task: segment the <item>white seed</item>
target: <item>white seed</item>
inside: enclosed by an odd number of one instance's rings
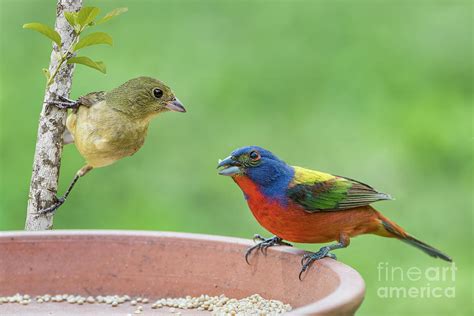
[[[162,298],[155,301],[151,306],[152,309],[161,308],[165,306],[170,308],[169,311],[178,315],[182,313],[176,309],[196,309],[199,311],[208,310],[214,315],[278,315],[286,313],[293,308],[289,305],[277,300],[267,300],[257,294],[241,299],[229,298],[224,295],[216,296],[202,295],[195,297],[188,296],[179,298]],[[106,303],[115,307],[129,300],[132,306],[149,303],[149,299],[144,297],[138,297],[133,300],[127,295],[122,296],[116,295],[98,296],[94,297],[92,296],[84,297],[79,295],[63,294],[58,294],[53,296],[46,294],[42,296],[35,296],[34,300],[39,303],[52,302],[61,302],[65,301],[71,304],[83,305],[85,303]],[[9,303],[18,303],[24,305],[29,304],[32,300],[31,295],[17,293],[11,296],[0,297],[0,304]],[[138,305],[133,314],[139,314],[143,312],[143,305]]]

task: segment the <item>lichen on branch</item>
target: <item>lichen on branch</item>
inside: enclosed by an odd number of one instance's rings
[[[65,128],[65,122],[67,114],[66,110],[49,105],[48,102],[56,96],[69,97],[72,83],[72,77],[75,65],[71,64],[61,63],[62,48],[55,42],[50,58],[49,73],[54,73],[56,68],[59,68],[51,83],[46,87],[42,111],[40,115],[30,188],[28,201],[27,216],[25,226],[25,230],[42,230],[51,229],[53,225],[53,214],[39,214],[38,211],[50,206],[55,202],[57,190],[63,144],[62,138]],[[82,0],[58,0],[56,16],[55,31],[60,35],[63,47],[68,47],[73,43],[76,33],[64,16],[64,12],[78,12],[82,5]]]

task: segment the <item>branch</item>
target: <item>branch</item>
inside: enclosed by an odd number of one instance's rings
[[[30,189],[25,227],[26,230],[40,230],[51,229],[53,225],[53,214],[40,214],[37,212],[50,206],[55,202],[57,190],[63,143],[62,135],[65,129],[65,123],[67,115],[67,110],[46,104],[56,96],[69,97],[71,87],[74,64],[63,63],[50,85],[46,87],[43,106],[40,116]],[[55,30],[60,34],[64,48],[70,47],[75,39],[75,32],[64,17],[64,12],[79,11],[82,5],[82,0],[58,0],[56,17]],[[61,53],[55,43],[50,58],[49,72],[53,74],[61,61]]]

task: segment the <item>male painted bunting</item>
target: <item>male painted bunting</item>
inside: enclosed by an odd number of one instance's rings
[[[64,143],[74,142],[79,152],[86,159],[86,165],[78,171],[63,197],[59,198],[55,204],[48,208],[41,211],[43,213],[52,212],[63,204],[78,179],[94,168],[107,166],[122,158],[132,155],[140,149],[144,143],[150,121],[159,114],[166,111],[187,112],[183,106],[168,86],[156,79],[149,77],[139,77],[130,80],[118,87],[110,91],[93,92],[81,97],[76,101],[63,98],[50,103],[61,108],[69,108],[73,109],[66,122],[67,130],[64,136]]]
[[[377,191],[368,185],[352,179],[289,165],[265,149],[255,146],[249,146],[235,150],[230,156],[218,162],[219,174],[231,177],[241,189],[253,214],[261,225],[276,236],[266,239],[258,235],[254,237],[262,242],[248,249],[245,257],[248,263],[248,257],[255,248],[263,251],[272,246],[279,245],[291,245],[282,240],[303,243],[315,243],[338,242],[323,247],[317,252],[304,255],[301,262],[302,266],[299,277],[316,260],[326,257],[336,258],[330,250],[348,247],[351,238],[361,234],[375,234],[380,236],[396,238],[416,247],[431,256],[451,262],[451,258],[440,251],[413,237],[369,205],[378,201],[392,199],[389,195]]]

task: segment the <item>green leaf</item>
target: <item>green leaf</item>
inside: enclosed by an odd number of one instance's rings
[[[25,29],[31,29],[41,33],[49,38],[53,41],[59,46],[61,47],[61,38],[58,32],[46,25],[41,23],[28,23],[23,25],[24,30]]]
[[[77,14],[77,22],[80,26],[81,24],[82,29],[89,24],[96,18],[100,11],[100,9],[96,7],[83,7]]]
[[[81,38],[79,42],[74,46],[74,51],[76,51],[82,48],[89,46],[100,44],[106,44],[111,45],[113,44],[113,40],[111,36],[106,33],[102,32],[95,32]]]
[[[77,24],[77,13],[75,12],[64,12],[64,15],[69,24],[70,24],[74,29]]]
[[[101,19],[96,22],[96,24],[99,24],[104,23],[108,21],[114,17],[124,13],[128,11],[128,8],[124,7],[120,8],[117,8],[108,13]]]
[[[71,25],[76,33],[80,33],[81,29],[81,25],[77,22],[78,17],[78,13],[76,12],[65,12],[64,15],[69,24]]]
[[[80,64],[96,69],[105,74],[106,72],[106,67],[104,63],[100,61],[94,61],[87,57],[83,56],[77,56],[79,57],[74,57],[70,58],[67,62],[69,64],[73,63]]]

